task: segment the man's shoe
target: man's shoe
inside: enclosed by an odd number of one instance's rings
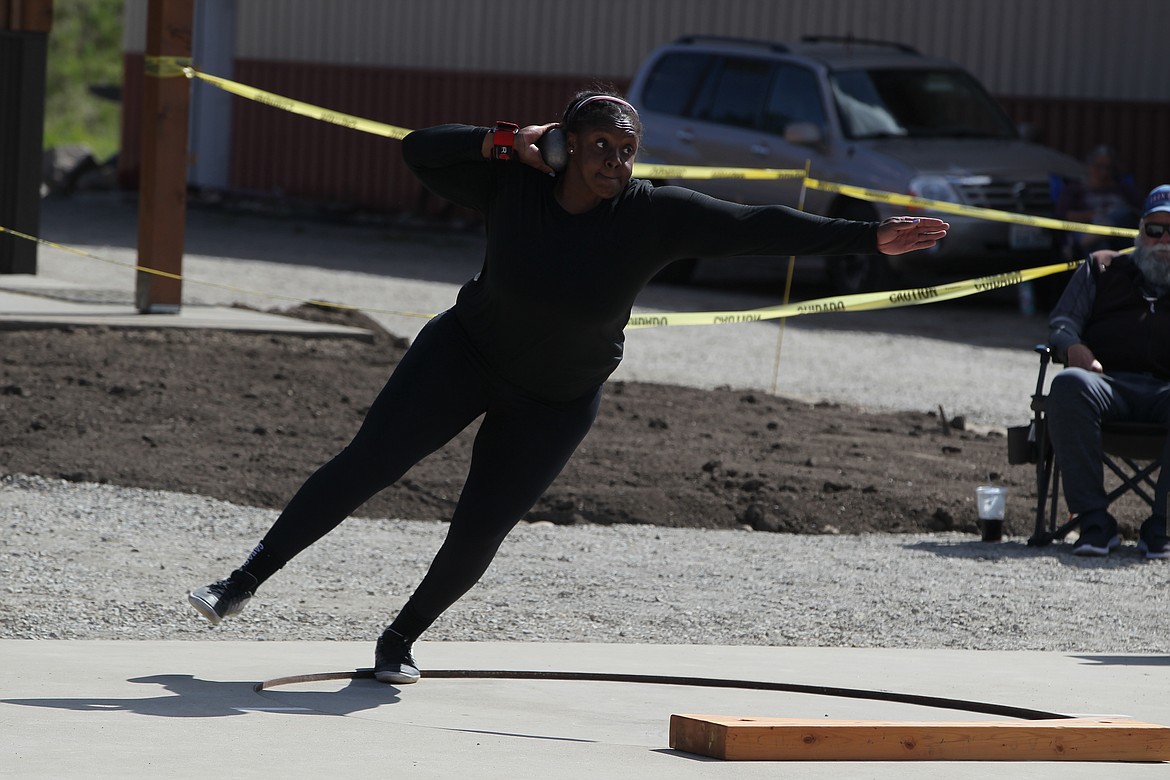
[[[1073,547],[1072,554],[1080,556],[1106,556],[1120,545],[1121,540],[1117,530],[1117,523],[1109,513],[1103,510],[1084,513],[1081,518],[1080,536]]]
[[[1170,558],[1170,538],[1166,533],[1166,520],[1152,516],[1142,523],[1139,533],[1138,551],[1148,559],[1163,559]]]
[[[239,613],[253,596],[258,583],[255,577],[238,569],[227,578],[197,589],[188,596],[188,602],[213,625],[217,625],[225,618]]]
[[[375,653],[374,676],[380,682],[395,684],[411,684],[417,682],[421,676],[411,652],[413,642],[392,629],[387,628],[377,642]]]

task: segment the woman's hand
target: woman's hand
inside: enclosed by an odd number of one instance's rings
[[[555,175],[555,170],[546,164],[536,143],[544,134],[555,127],[559,127],[561,123],[552,123],[543,125],[532,125],[524,127],[517,131],[514,141],[514,150],[518,160],[548,175]]]
[[[877,247],[880,252],[887,255],[895,255],[931,247],[946,236],[949,224],[939,219],[899,216],[888,218],[880,223],[877,233]]]

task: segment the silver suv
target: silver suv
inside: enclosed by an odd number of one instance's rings
[[[1082,163],[1027,139],[979,82],[955,63],[925,56],[901,44],[817,36],[791,44],[689,35],[653,51],[637,72],[629,92],[645,126],[639,162],[767,168],[804,168],[807,161],[813,179],[1021,213],[1051,216],[1050,177],[1082,177]],[[941,214],[952,225],[948,237],[935,249],[889,258],[879,255],[828,259],[826,268],[835,290],[846,293],[888,288],[902,275],[951,280],[1057,261],[1054,233],[1038,228]],[[721,180],[678,182],[735,202],[798,205],[801,181]],[[808,189],[803,208],[813,213],[857,219],[878,219],[909,210]],[[683,261],[667,270],[673,280],[688,278],[695,263]]]

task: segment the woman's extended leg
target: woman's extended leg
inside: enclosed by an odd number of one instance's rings
[[[485,411],[488,397],[486,384],[452,315],[444,315],[426,327],[399,364],[372,405],[351,444],[313,474],[296,493],[242,569],[262,583],[286,563],[334,528],[371,497],[395,482],[411,467],[454,437]]]
[[[452,314],[441,315],[426,326],[405,355],[374,402],[352,443],[308,478],[242,566],[226,579],[194,591],[187,600],[213,624],[241,610],[258,586],[302,551],[330,531],[373,495],[396,481],[413,465],[451,439],[485,411],[490,391],[472,349]]]
[[[601,388],[594,393],[565,404],[553,405],[513,398],[494,402],[484,419],[476,439],[471,467],[445,540],[423,579],[390,628],[412,641],[475,584],[485,572],[504,538],[555,480],[592,426],[600,402]]]

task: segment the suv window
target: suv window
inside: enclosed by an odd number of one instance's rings
[[[1015,138],[1016,132],[1009,119],[972,77],[961,71],[910,69],[842,71],[831,75],[831,83],[846,137],[854,139],[878,137],[885,135],[907,135],[917,137],[980,137]]]
[[[764,130],[781,135],[789,124],[796,122],[810,122],[823,130],[828,123],[816,74],[806,68],[781,63],[777,68],[769,93],[764,116]]]
[[[694,94],[713,58],[709,55],[673,53],[661,58],[648,78],[643,98],[645,107],[650,110],[678,116],[687,114]]]
[[[855,139],[877,137],[885,135],[905,135],[907,131],[890,112],[871,78],[871,74],[863,70],[836,74],[832,79],[832,88],[846,137]]]
[[[631,100],[644,114],[643,160],[666,164],[792,168],[807,165],[811,176],[831,182],[895,192],[912,192],[961,203],[1042,214],[1050,210],[1049,181],[1053,174],[1075,178],[1084,171],[1076,161],[1021,138],[1012,121],[973,75],[947,59],[924,56],[897,43],[842,41],[831,36],[812,36],[790,43],[689,34],[650,52],[630,83]],[[870,254],[831,259],[827,265],[838,292],[887,289],[889,270],[923,271],[925,276],[988,273],[991,267],[1018,267],[1025,257],[1051,261],[1052,235],[1039,228],[963,218],[937,251],[893,258]],[[800,189],[791,182],[684,181],[686,186],[741,203],[795,203]],[[891,206],[817,188],[808,192],[801,205],[811,213],[869,219],[897,212]]]
[[[726,58],[714,76],[708,79],[696,104],[695,116],[700,119],[738,127],[757,127],[769,84],[771,68],[770,63],[748,59]]]

